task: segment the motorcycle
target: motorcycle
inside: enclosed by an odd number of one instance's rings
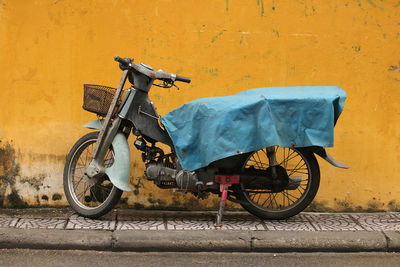
[[[184,105],[180,113],[178,109],[161,118],[147,95],[152,85],[164,88],[176,87],[175,82],[190,83],[192,79],[160,70],[156,71],[150,66],[143,63],[134,64],[132,59],[115,56],[123,73],[117,88],[95,85],[84,84],[84,109],[97,114],[98,119],[87,123],[84,127],[97,130],[85,135],[76,142],[67,156],[63,176],[64,191],[69,204],[79,215],[90,218],[98,218],[111,210],[118,202],[123,191],[131,191],[129,184],[130,162],[130,151],[127,139],[132,133],[135,137],[134,145],[142,154],[142,160],[145,165],[145,177],[159,187],[165,189],[173,189],[191,193],[201,199],[205,199],[211,194],[218,194],[221,198],[216,223],[220,227],[226,200],[238,203],[250,213],[262,219],[286,219],[303,211],[313,200],[318,190],[320,181],[320,170],[315,154],[321,157],[334,166],[341,168],[348,168],[348,166],[333,159],[323,146],[317,145],[320,133],[312,135],[312,131],[307,129],[297,134],[294,138],[307,134],[305,141],[284,145],[285,129],[280,127],[286,123],[281,116],[301,114],[312,117],[306,122],[314,121],[312,109],[315,105],[303,112],[293,111],[293,101],[286,105],[282,105],[282,99],[286,99],[287,92],[279,100],[280,106],[268,101],[271,97],[251,90],[235,98],[223,97],[218,100],[213,99],[195,101],[193,105]],[[157,146],[157,142],[164,144],[171,150],[167,152]],[[341,99],[334,98],[333,104],[341,103],[343,109],[343,93]],[[129,89],[123,90],[127,78],[132,85]],[[273,135],[277,143],[264,141]],[[288,129],[300,120],[291,120]],[[237,139],[236,131],[246,134]],[[335,112],[334,125],[341,110]],[[275,125],[277,129],[269,131],[270,125]],[[273,110],[279,110],[282,106],[282,111],[274,115]],[[247,107],[239,106],[242,102],[248,103]],[[309,143],[306,138],[317,140]],[[215,124],[223,123],[217,127],[211,128]],[[232,122],[236,127],[227,125]],[[224,110],[236,110],[227,113]],[[330,112],[326,117],[333,117]],[[219,132],[222,126],[224,133]]]

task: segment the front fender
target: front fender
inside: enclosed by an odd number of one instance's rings
[[[307,149],[316,154],[325,160],[332,165],[336,167],[345,169],[349,169],[349,166],[343,163],[341,163],[337,161],[330,155],[328,153],[324,147],[314,146],[310,147],[307,147]]]
[[[130,163],[130,153],[129,146],[126,139],[125,135],[121,133],[117,133],[112,142],[113,149],[114,153],[114,162],[112,166],[105,169],[105,172],[108,176],[113,185],[115,185],[119,189],[125,191],[132,191],[129,185]],[[83,127],[91,129],[95,129],[100,130],[102,126],[103,120],[94,120],[84,125]]]

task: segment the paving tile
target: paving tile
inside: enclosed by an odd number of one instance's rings
[[[209,218],[187,217],[177,217],[173,218],[168,218],[167,221],[167,229],[170,230],[206,230],[215,229],[213,220]]]
[[[18,218],[6,217],[0,217],[0,227],[2,228],[11,227],[15,227],[15,226],[17,223],[19,219]]]
[[[41,219],[21,218],[17,223],[15,227],[17,228],[30,229],[39,229],[37,228],[46,229],[64,229],[64,228],[66,224],[67,220],[63,219],[53,219],[49,218]]]
[[[263,222],[267,230],[278,231],[315,231],[315,229],[311,224],[306,218],[304,215],[300,214],[290,218],[286,220],[264,220]]]
[[[140,217],[136,217],[128,218],[125,217],[124,220],[118,221],[116,226],[116,230],[166,230],[165,226],[164,221],[162,218]]]
[[[264,225],[263,227],[262,221],[254,217],[247,218],[245,217],[229,217],[225,219],[223,216],[222,222],[222,226],[217,228],[223,230],[265,230]]]
[[[400,231],[400,218],[398,214],[389,213],[385,214],[352,214],[351,216],[357,220],[358,222],[365,230],[370,231]]]
[[[114,230],[116,225],[116,221],[114,220],[98,220],[90,219],[79,216],[75,214],[70,217],[67,224],[67,225],[65,229],[71,230],[69,229],[82,229],[101,230]]]
[[[328,214],[322,214],[324,213],[318,214],[308,214],[304,215],[311,223],[315,227],[317,231],[350,231],[365,230],[354,221],[350,215],[346,214],[336,214],[332,213]]]

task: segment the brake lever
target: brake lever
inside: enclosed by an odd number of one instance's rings
[[[178,91],[179,90],[181,89],[174,83],[172,83],[172,86],[176,87]]]

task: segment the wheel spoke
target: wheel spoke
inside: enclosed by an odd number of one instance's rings
[[[261,169],[266,168],[269,166],[267,164],[260,162],[259,162],[249,159],[248,163],[249,162],[251,162],[249,161],[256,163],[258,168],[259,166],[260,168]]]
[[[256,154],[259,160],[259,163],[263,163],[262,162],[258,153],[258,151]],[[261,167],[262,169],[262,164]]]
[[[253,156],[254,162],[258,165],[256,166],[260,169],[262,169],[262,165],[260,163],[262,162],[258,161],[257,160],[255,156]]]
[[[96,202],[101,202],[99,201],[98,200],[96,196],[95,192],[91,191],[93,190],[91,189],[95,187],[90,187],[91,196],[92,194],[93,196],[96,201]]]
[[[83,179],[83,175],[79,180],[78,182],[74,183],[73,182],[74,191],[76,191],[76,189],[80,183]]]
[[[279,208],[279,206],[276,199],[277,193],[275,193],[273,199],[276,205],[276,208]]]
[[[302,160],[301,160],[296,164],[297,165],[293,168],[296,169],[298,165],[299,165]],[[294,171],[292,171],[287,175],[290,176],[291,176]],[[299,167],[301,167],[305,165],[305,164],[304,162],[302,166]]]
[[[287,166],[288,161],[293,159],[300,156],[301,155],[297,154],[293,156],[292,155],[297,152],[293,151],[289,156],[280,163],[278,164],[281,165],[283,164],[281,163],[287,162],[285,163]],[[293,157],[290,157],[291,156]]]
[[[260,206],[263,207],[266,202],[271,198],[271,194],[268,194],[268,196],[265,200]]]

